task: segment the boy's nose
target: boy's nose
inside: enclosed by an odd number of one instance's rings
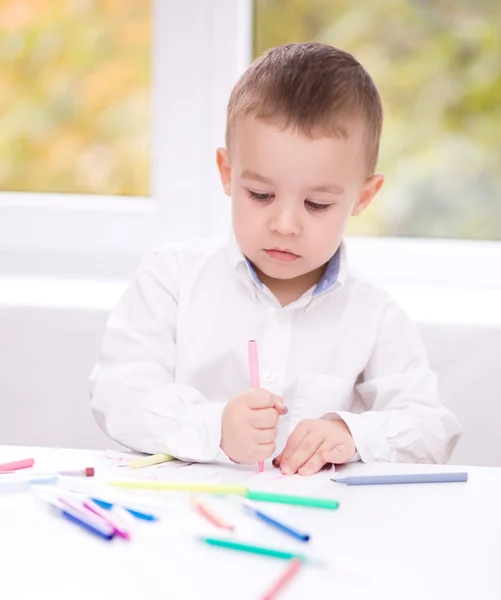
[[[271,222],[271,229],[276,232],[282,235],[299,235],[301,228],[299,217],[296,212],[292,207],[281,207],[276,209]]]

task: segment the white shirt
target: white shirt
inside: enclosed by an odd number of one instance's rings
[[[461,430],[455,418],[438,400],[436,375],[432,372],[414,324],[386,293],[357,274],[348,271],[344,245],[330,263],[331,281],[325,278],[296,301],[284,307],[257,278],[253,270],[234,241],[199,241],[165,246],[146,255],[135,278],[110,316],[99,359],[90,379],[93,412],[100,426],[114,439],[135,450],[150,453],[164,452],[182,459],[198,461],[229,460],[220,448],[222,413],[227,400],[250,389],[247,348],[250,338],[258,342],[261,386],[280,396],[288,408],[288,414],[280,418],[277,441],[277,454],[301,419],[342,418],[349,428],[362,461],[421,462],[446,462],[458,439]]]

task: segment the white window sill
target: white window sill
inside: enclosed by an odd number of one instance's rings
[[[50,308],[111,311],[129,283],[124,280],[105,281],[89,279],[68,279],[44,277],[14,276],[0,276],[0,307]]]
[[[419,285],[403,285],[393,286],[389,285],[385,287],[405,311],[417,322],[448,325],[471,325],[493,327],[501,327],[501,289],[465,288],[453,286],[447,287]]]
[[[416,322],[451,325],[501,326],[501,289],[485,289],[474,287],[415,285],[387,285],[386,288]],[[0,276],[0,307],[21,308],[45,308],[111,311],[129,284],[126,280],[103,281],[91,279],[63,279],[42,277]]]

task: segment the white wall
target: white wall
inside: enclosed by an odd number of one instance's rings
[[[44,285],[38,283],[39,292],[34,291],[17,302],[6,292],[13,289],[12,285],[0,287],[0,444],[16,444],[98,448],[118,447],[97,428],[90,414],[87,379],[95,361],[109,310],[123,288],[123,284],[110,287],[103,302],[83,303],[81,289],[73,287],[74,301],[59,290],[59,304],[66,303],[67,308],[44,302]],[[456,413],[464,428],[464,435],[454,454],[452,463],[501,466],[501,386],[499,377],[501,354],[501,320],[488,326],[482,319],[458,325],[441,316],[440,322],[422,318],[419,324],[432,364],[439,374],[443,401]],[[419,312],[408,298],[419,298],[414,293],[407,297],[404,292],[400,297],[418,314],[425,315],[426,302],[432,302],[435,307],[440,303],[435,299],[419,300]],[[477,308],[480,318],[486,313]]]
[[[105,326],[106,312],[96,310],[27,307],[1,307],[0,312],[0,328],[3,342],[0,349],[0,404],[1,408],[0,427],[0,444],[12,444],[107,449],[112,443],[96,426],[90,411],[87,380],[96,358],[99,341]]]

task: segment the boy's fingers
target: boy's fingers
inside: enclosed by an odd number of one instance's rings
[[[253,409],[257,409],[272,408],[275,404],[275,400],[272,394],[266,390],[262,389],[257,389],[250,392],[247,397],[247,404],[249,408]]]
[[[279,415],[283,415],[287,414],[288,410],[288,409],[283,402],[284,401],[281,401],[275,405],[275,409],[276,409]]]
[[[269,458],[276,450],[276,446],[275,442],[265,444],[259,444],[257,447],[256,458],[256,462],[263,460],[263,461]]]
[[[264,408],[250,411],[249,422],[254,428],[259,429],[266,429],[277,426],[279,419],[279,415],[277,411],[273,408]]]
[[[272,394],[272,395],[275,400],[274,408],[275,408],[280,415],[286,414],[288,412],[288,408],[285,405],[282,399],[278,395]]]
[[[298,424],[289,437],[283,450],[281,458],[281,462],[286,461],[291,457],[302,440],[309,432],[309,429],[306,423],[303,421]]]
[[[284,456],[281,463],[281,469],[284,474],[289,475],[296,473],[309,459],[313,457],[323,442],[323,438],[310,432],[305,436],[297,446],[293,454],[289,457]]]
[[[346,444],[340,444],[329,451],[325,451],[322,453],[322,457],[326,462],[330,462],[334,464],[342,464],[347,462],[352,459],[355,454],[354,450],[350,449]]]
[[[274,442],[276,438],[277,432],[276,427],[266,429],[258,429],[254,430],[253,437],[254,442],[258,444],[268,444]]]
[[[275,395],[264,389],[260,388],[255,390],[248,394],[247,401],[247,405],[252,409],[276,408],[280,407],[281,411],[285,406],[283,402],[279,396]]]
[[[312,475],[320,471],[326,462],[323,458],[321,453],[317,452],[298,469],[298,474],[305,476]]]
[[[315,453],[315,454],[298,469],[298,473],[305,476],[314,474],[321,470],[327,462],[324,457],[326,453],[332,449],[332,443],[329,444],[325,439]]]

